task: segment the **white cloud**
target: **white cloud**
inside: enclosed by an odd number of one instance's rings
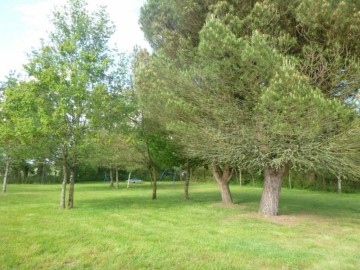
[[[20,71],[22,66],[27,60],[26,53],[30,52],[32,48],[39,48],[41,38],[47,38],[47,32],[51,30],[50,18],[55,6],[63,6],[67,1],[65,0],[40,0],[31,4],[22,4],[15,7],[15,9],[20,15],[21,21],[17,22],[8,22],[15,24],[19,23],[23,27],[19,27],[19,31],[16,39],[7,41],[12,46],[6,46],[6,49],[0,47],[0,55],[2,63],[0,67],[0,81],[12,69]],[[135,45],[139,45],[143,47],[150,48],[145,40],[138,24],[139,9],[146,0],[88,0],[90,10],[94,10],[98,5],[105,5],[110,16],[110,20],[114,22],[117,30],[112,38],[111,43],[116,44],[120,51],[131,51]]]

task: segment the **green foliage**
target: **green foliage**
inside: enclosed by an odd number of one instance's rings
[[[157,85],[163,82],[160,77],[157,81],[153,81],[153,75],[155,71],[153,68],[152,61],[147,53],[143,51],[139,51],[134,63],[135,85],[135,101],[138,107],[138,115],[137,119],[134,119],[133,138],[134,145],[143,155],[146,166],[150,168],[155,167],[159,169],[164,168],[170,168],[183,164],[185,160],[181,153],[181,149],[177,142],[166,129],[163,114],[159,111],[162,107],[158,105],[161,98],[156,96]]]
[[[202,27],[206,17],[208,8],[213,1],[204,0],[198,1],[189,0],[181,1],[176,0],[166,1],[161,1],[149,0],[145,4],[141,9],[140,19],[139,22],[146,38],[154,49],[164,49],[168,55],[177,55],[177,51],[186,47],[189,49],[197,45],[199,41],[198,33]]]
[[[147,99],[155,102],[157,111],[166,111],[164,118],[168,128],[181,144],[188,156],[196,157],[210,161],[214,159],[246,168],[260,170],[266,166],[277,168],[286,167],[301,170],[317,170],[346,175],[354,179],[360,174],[357,168],[360,147],[353,139],[358,130],[355,111],[330,96],[345,102],[353,95],[358,83],[358,56],[344,53],[336,40],[331,46],[309,38],[312,32],[301,32],[301,37],[296,29],[304,27],[308,24],[304,14],[305,1],[288,2],[272,1],[260,1],[253,4],[243,3],[243,9],[239,9],[240,2],[223,2],[211,6],[206,22],[199,33],[199,42],[197,47],[191,49],[175,47],[177,54],[169,54],[166,49],[156,51],[144,72],[144,80],[147,80]],[[355,3],[351,9],[356,12]],[[335,7],[340,9],[343,3]],[[339,36],[340,32],[331,32]]]
[[[103,100],[105,105],[109,99],[105,99],[110,95],[119,95],[116,91],[126,84],[125,79],[126,62],[115,62],[114,52],[108,46],[108,41],[114,31],[113,24],[109,21],[108,16],[104,8],[100,8],[92,14],[88,11],[85,1],[74,0],[54,12],[52,22],[55,28],[49,35],[49,39],[43,42],[41,48],[32,52],[29,63],[25,66],[33,80],[35,87],[36,102],[43,125],[43,131],[62,152],[63,154],[68,155],[70,164],[76,165],[79,158],[86,157],[86,146],[85,139],[90,129],[91,120],[95,120],[100,111],[99,102]],[[103,99],[99,99],[99,93],[104,94]],[[107,121],[104,125],[111,125]]]

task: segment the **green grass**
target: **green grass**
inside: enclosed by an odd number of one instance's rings
[[[283,189],[279,217],[265,218],[256,214],[261,194],[261,188],[231,186],[233,197],[236,204],[230,207],[226,207],[219,203],[220,199],[218,187],[214,184],[190,184],[190,201],[183,200],[183,183],[159,183],[158,200],[152,201],[149,183],[134,185],[127,191],[123,182],[120,190],[110,189],[106,184],[77,184],[75,188],[75,208],[71,210],[59,210],[60,185],[8,185],[8,194],[0,194],[0,269],[262,269],[360,269],[360,194],[338,194]]]

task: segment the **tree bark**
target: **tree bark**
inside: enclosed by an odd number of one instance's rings
[[[250,173],[252,180],[252,186],[256,185],[255,184],[255,181],[253,173],[250,171],[248,172]]]
[[[130,184],[130,180],[132,171],[131,170],[128,176],[127,185],[127,190],[129,188]]]
[[[25,161],[23,168],[23,174],[24,180],[28,178],[29,174],[29,167],[27,163]]]
[[[184,197],[187,201],[189,198],[189,192],[190,176],[190,172],[189,161],[187,161],[187,170],[185,182],[184,193]],[[181,173],[180,174],[181,176]]]
[[[63,177],[61,193],[60,206],[60,207],[64,209],[65,208],[66,194],[66,188],[68,175],[67,164],[67,154],[64,153],[63,156]]]
[[[72,209],[74,205],[74,185],[75,181],[76,167],[74,166],[70,166],[70,185],[69,190],[68,207],[70,209]]]
[[[341,176],[337,176],[337,193],[340,194],[342,193],[342,183]]]
[[[10,159],[8,158],[7,157],[6,161],[4,177],[3,181],[2,192],[5,193],[6,193],[7,189],[7,183],[9,171],[10,163]]]
[[[242,171],[240,167],[238,168],[239,172],[239,185],[242,186]]]
[[[289,189],[292,189],[292,182],[290,170],[289,169],[288,176]]]
[[[43,162],[42,165],[42,174],[41,178],[42,180],[41,179],[42,184],[44,184],[45,174],[45,169],[46,171],[45,166],[45,162]]]
[[[212,162],[214,176],[219,185],[221,189],[221,192],[222,202],[226,204],[233,204],[232,197],[229,186],[229,182],[231,178],[233,173],[233,169],[228,165],[226,164],[222,167],[221,168],[217,161],[213,161],[213,164]]]
[[[113,170],[111,166],[110,165],[109,173],[110,183],[110,187],[113,187],[114,186],[113,175]]]
[[[153,200],[157,198],[157,185],[156,172],[156,168],[152,165],[150,168],[151,173],[152,185],[152,198]]]
[[[259,210],[260,213],[269,216],[276,216],[278,213],[278,208],[280,196],[282,180],[283,176],[287,173],[288,168],[284,166],[278,170],[274,169],[270,167],[265,167],[264,172],[264,186],[261,200]]]
[[[119,189],[119,176],[118,169],[116,166],[115,170],[116,178],[116,189]]]

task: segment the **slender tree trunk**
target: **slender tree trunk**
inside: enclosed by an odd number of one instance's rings
[[[341,176],[337,176],[337,193],[340,194],[342,193],[342,183]]]
[[[42,179],[41,181],[43,185],[44,182],[45,176],[45,164],[43,161],[42,166],[42,177],[41,175]]]
[[[7,183],[9,171],[10,164],[10,160],[11,159],[7,158],[6,159],[5,171],[4,176],[2,190],[3,193],[6,193],[7,189]]]
[[[327,190],[326,189],[326,181],[325,176],[322,176],[322,181],[323,191]]]
[[[265,167],[264,172],[264,186],[261,200],[259,210],[259,212],[265,215],[272,216],[276,216],[278,213],[278,208],[280,196],[281,189],[282,179],[288,168],[283,167],[278,170],[269,167]]]
[[[113,170],[111,165],[109,171],[110,183],[110,187],[113,187],[114,186],[113,175]]]
[[[221,192],[222,202],[226,204],[233,204],[232,197],[229,186],[229,182],[231,178],[233,173],[233,169],[228,165],[226,164],[221,168],[217,161],[213,161],[213,164],[212,162],[214,176],[219,185],[221,189]]]
[[[74,186],[75,182],[76,168],[75,166],[70,166],[70,185],[69,190],[68,207],[70,209],[72,209],[74,205]]]
[[[190,176],[190,172],[189,161],[187,161],[187,170],[185,182],[184,193],[184,197],[187,201],[189,198],[189,192]]]
[[[116,189],[119,189],[119,176],[118,169],[116,166],[115,170],[116,178]]]
[[[132,171],[131,170],[128,176],[127,185],[127,190],[129,188],[130,184],[130,180]]]
[[[68,175],[67,162],[67,154],[64,154],[63,157],[64,158],[63,163],[63,177],[61,193],[60,206],[60,207],[64,209],[65,208],[66,194],[66,188]]]
[[[186,177],[184,191],[184,197],[187,201],[189,198],[189,191],[190,179],[187,175]]]
[[[23,173],[24,179],[27,179],[29,175],[29,167],[25,162],[25,164],[23,168]]]
[[[256,185],[255,184],[255,180],[252,172],[250,171],[248,172],[250,173],[252,180],[252,186]]]
[[[242,171],[240,167],[238,168],[239,172],[239,185],[242,186]]]
[[[150,169],[151,173],[152,185],[152,198],[153,200],[157,198],[157,185],[156,172],[156,168],[152,165]]]
[[[288,176],[289,189],[292,189],[292,184],[291,173],[289,169]]]

